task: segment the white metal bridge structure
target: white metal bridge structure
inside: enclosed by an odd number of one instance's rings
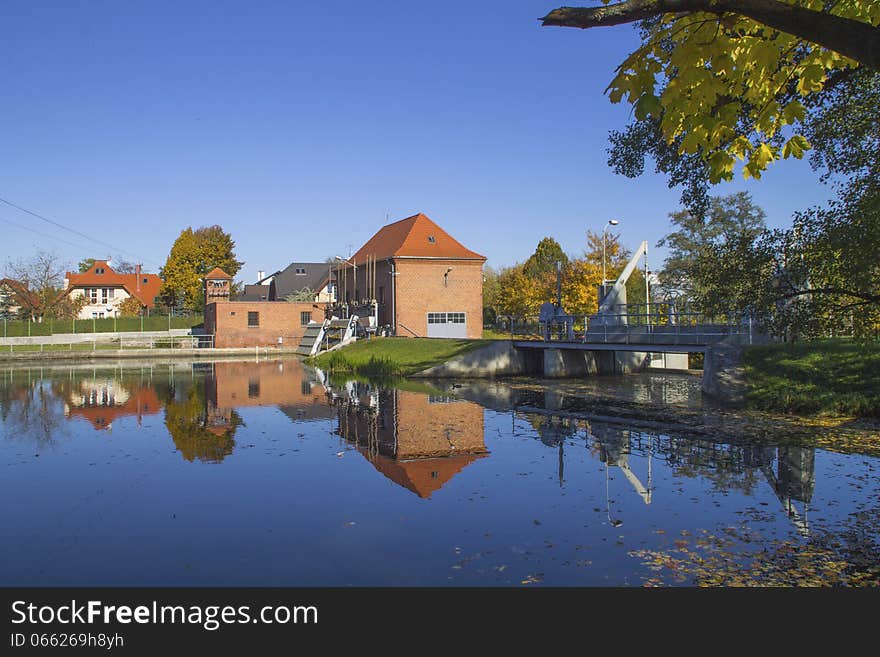
[[[557,270],[557,301],[543,304],[537,326],[543,340],[517,339],[516,323],[511,319],[511,336],[517,348],[543,349],[547,348],[645,352],[687,353],[704,352],[713,344],[732,337],[750,345],[756,337],[750,318],[732,312],[722,317],[710,317],[677,301],[651,300],[647,269],[647,242],[643,241],[617,279],[599,286],[599,309],[591,316],[577,316],[565,313],[561,304],[561,283],[559,266]],[[643,257],[645,261],[645,299],[637,303],[627,303],[626,284]],[[532,333],[525,324],[519,328]],[[580,324],[582,329],[576,332],[575,324]]]

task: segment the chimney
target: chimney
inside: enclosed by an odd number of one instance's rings
[[[258,273],[258,277],[257,282],[260,283],[265,277],[265,271],[261,270],[260,270],[256,273]]]
[[[135,268],[136,282],[136,291],[140,293],[141,273],[141,265],[137,264]]]

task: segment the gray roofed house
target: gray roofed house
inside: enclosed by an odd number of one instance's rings
[[[330,291],[327,284],[335,281],[335,273],[332,264],[324,263],[294,263],[290,264],[284,269],[266,277],[253,286],[245,286],[249,288],[269,288],[267,301],[285,301],[288,296],[300,294],[307,289],[314,294],[314,301],[329,301]]]
[[[266,284],[267,285],[254,284],[256,285],[245,285],[243,294],[238,295],[236,300],[241,301],[264,301],[269,300],[270,289],[270,285]]]

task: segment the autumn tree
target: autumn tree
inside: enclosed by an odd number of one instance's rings
[[[44,317],[67,318],[82,308],[82,303],[68,296],[63,287],[63,283],[66,266],[55,252],[39,251],[31,256],[7,261],[6,268],[7,276],[22,284],[28,294],[20,294],[21,314],[37,321]]]
[[[169,306],[174,307],[180,306],[193,311],[200,311],[204,304],[202,285],[203,276],[217,266],[232,277],[236,275],[243,263],[236,259],[234,251],[235,244],[230,235],[218,225],[194,229],[190,227],[182,231],[174,243],[165,264],[160,270],[160,275],[164,281],[160,294]]]
[[[558,8],[544,17],[542,24],[584,28],[640,22],[642,44],[621,63],[608,88],[612,102],[626,101],[633,105],[637,121],[651,121],[643,130],[680,156],[691,156],[688,164],[699,167],[701,162],[711,183],[732,179],[735,162],[744,161],[743,175],[758,178],[772,161],[792,157],[799,158],[811,147],[801,128],[812,98],[823,91],[827,83],[860,67],[880,71],[880,4],[873,0],[841,0],[831,3],[814,0],[628,0],[595,8]]]
[[[146,307],[136,296],[132,295],[121,302],[117,307],[121,317],[138,317],[143,313]]]

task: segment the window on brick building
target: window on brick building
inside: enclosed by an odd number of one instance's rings
[[[248,327],[259,327],[259,312],[249,311],[248,314]]]
[[[260,394],[260,384],[259,379],[250,379],[248,385],[248,398],[259,398]]]
[[[303,311],[299,314],[301,314],[301,326],[307,326],[311,321],[312,315],[311,311]]]

